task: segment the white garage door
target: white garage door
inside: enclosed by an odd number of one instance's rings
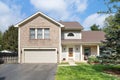
[[[57,63],[57,53],[56,49],[26,49],[24,50],[25,56],[24,60],[25,62],[26,63]]]

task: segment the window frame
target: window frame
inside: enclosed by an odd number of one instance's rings
[[[74,37],[75,36],[74,33],[70,32],[67,34],[67,37]],[[72,34],[72,35],[71,36],[71,34]]]
[[[30,40],[37,39],[50,39],[50,28],[29,28],[29,38]],[[39,29],[41,29],[41,33],[40,34],[38,33]],[[41,35],[41,38],[38,38],[39,35]],[[33,33],[32,30],[34,30],[34,34],[31,33]],[[31,37],[34,35],[34,38]],[[47,38],[46,36],[47,34]],[[49,31],[46,31],[47,30]]]
[[[44,39],[50,39],[50,28],[44,28],[44,33],[43,31],[44,37]],[[48,30],[48,32],[46,33],[45,34],[45,30]],[[47,34],[47,37],[45,37],[46,35]]]
[[[29,37],[31,40],[36,39],[36,29],[34,28],[30,28],[29,31]],[[34,34],[31,34],[31,30],[34,30]],[[33,35],[34,35],[34,38],[30,37]]]
[[[37,39],[43,39],[43,28],[37,28]],[[41,29],[41,38],[38,38],[38,30]]]

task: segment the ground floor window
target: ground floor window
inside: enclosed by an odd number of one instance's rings
[[[88,58],[91,54],[91,48],[90,47],[86,47],[85,49],[84,47],[84,60],[87,60]]]

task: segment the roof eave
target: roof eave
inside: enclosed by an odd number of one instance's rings
[[[60,27],[64,27],[64,25],[60,23],[49,17],[41,12],[38,12],[36,13],[31,16],[27,18],[15,25],[15,27],[20,27],[18,26],[30,19],[38,14],[40,14],[45,17],[59,25]]]

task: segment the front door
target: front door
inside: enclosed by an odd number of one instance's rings
[[[69,57],[73,57],[73,48],[69,48]]]

